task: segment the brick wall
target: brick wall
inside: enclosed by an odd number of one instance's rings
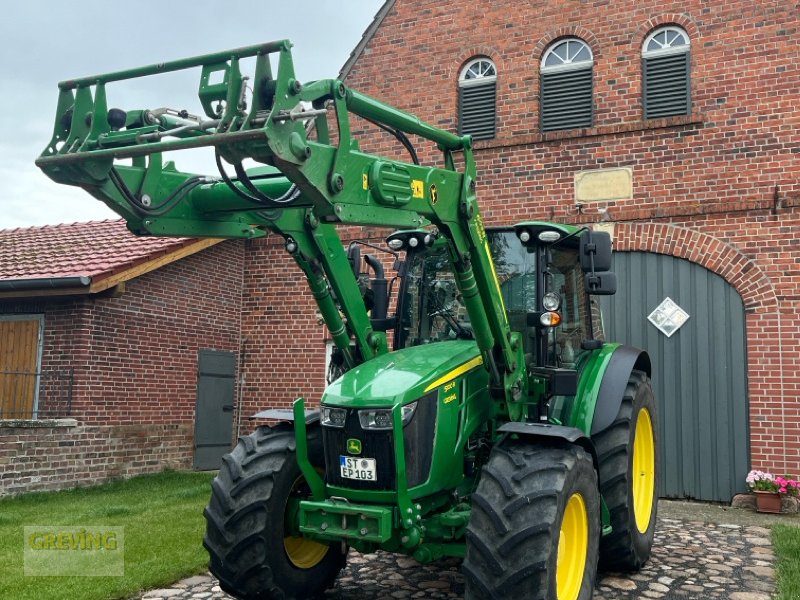
[[[127,282],[122,295],[55,300],[0,302],[0,313],[45,314],[42,369],[74,368],[71,417],[77,420],[77,428],[0,428],[0,494],[23,490],[50,489],[98,482],[108,478],[155,471],[167,467],[191,468],[193,455],[198,350],[204,348],[239,352],[244,243],[227,241]]]
[[[202,348],[238,352],[241,311],[241,289],[243,261],[243,243],[225,242],[128,282],[121,298],[98,298],[89,305],[89,356],[81,372],[76,372],[76,392],[73,404],[73,415],[85,423],[186,423],[194,420],[197,383],[197,351]]]
[[[454,132],[457,124],[457,83],[460,70],[473,56],[488,56],[497,66],[497,138],[476,143],[480,203],[488,224],[499,225],[526,219],[545,219],[571,223],[592,223],[604,219],[616,224],[616,250],[643,250],[683,257],[722,275],[742,295],[747,312],[748,372],[752,465],[781,472],[800,473],[800,243],[800,72],[800,8],[796,2],[607,1],[547,0],[525,3],[502,1],[483,3],[397,0],[347,75],[346,84]],[[591,129],[541,134],[539,127],[539,61],[550,43],[564,36],[579,36],[593,50],[595,123]],[[682,26],[691,38],[691,115],[644,121],[642,105],[641,48],[646,36],[662,23]],[[632,198],[575,207],[575,172],[606,167],[633,168]],[[318,395],[322,367],[314,367],[298,379],[298,371],[251,373],[251,383],[263,378],[248,394],[277,402],[298,392]],[[406,153],[393,138],[356,119],[353,129],[363,150],[407,160]],[[275,329],[292,320],[297,328],[285,335],[317,340],[315,324],[292,312],[309,309],[308,298],[274,297],[286,318],[275,322]],[[248,273],[279,272],[280,287],[289,285],[286,256],[276,247],[274,264],[251,263]],[[280,356],[285,339],[273,341],[262,328],[248,328],[248,338],[260,341],[262,356]],[[424,163],[440,163],[438,150],[411,136]]]
[[[569,0],[528,3],[495,2],[488,5],[398,0],[346,80],[349,85],[421,116],[433,123],[454,131],[457,111],[457,80],[460,69],[473,55],[488,55],[498,67],[497,139],[477,142],[481,198],[487,218],[499,223],[534,214],[562,220],[575,220],[573,175],[577,170],[607,166],[634,167],[634,198],[605,205],[614,220],[691,216],[731,210],[772,209],[777,198],[786,210],[800,202],[800,117],[794,107],[800,91],[800,47],[797,43],[798,9],[793,5],[775,2],[613,2],[591,3]],[[564,35],[580,35],[594,51],[595,123],[594,129],[538,134],[539,60],[550,42]],[[643,122],[641,106],[640,50],[642,42],[655,25],[675,22],[686,29],[691,39],[693,116]],[[389,137],[375,135],[361,147],[374,150],[389,150]]]
[[[325,341],[326,335],[324,327],[319,324],[317,309],[302,272],[285,250],[282,238],[271,236],[265,239],[249,241],[247,246],[246,267],[242,304],[242,344],[244,356],[241,367],[246,382],[242,391],[242,431],[246,432],[253,428],[246,417],[266,408],[289,408],[293,400],[300,396],[317,403],[324,388]]]
[[[185,424],[141,425],[132,424],[108,426],[40,427],[0,427],[0,496],[24,492],[63,489],[94,484],[110,479],[160,471],[166,468],[186,468],[191,465],[192,455],[193,425]]]

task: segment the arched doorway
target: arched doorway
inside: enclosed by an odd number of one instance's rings
[[[697,264],[667,255],[645,252],[616,252],[613,265],[619,280],[618,293],[604,301],[604,322],[607,339],[626,343],[646,349],[650,354],[653,366],[653,384],[659,408],[660,451],[661,461],[660,484],[661,496],[727,502],[737,493],[745,491],[745,478],[750,464],[749,453],[747,362],[744,307],[740,295],[725,279]],[[647,318],[668,297],[688,315],[688,320],[670,335],[660,330]]]

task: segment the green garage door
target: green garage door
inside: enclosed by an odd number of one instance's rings
[[[604,300],[604,322],[607,339],[627,343],[648,350],[653,364],[653,385],[659,408],[661,465],[660,482],[661,496],[727,502],[737,493],[745,491],[745,479],[749,466],[749,447],[745,315],[741,297],[723,278],[694,263],[669,256],[642,252],[617,252],[614,259],[619,285],[617,294]],[[663,332],[647,318],[651,315]],[[672,301],[657,308],[668,298]]]

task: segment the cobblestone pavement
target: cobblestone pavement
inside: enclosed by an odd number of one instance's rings
[[[639,573],[627,575],[617,574],[601,574],[593,600],[694,599],[769,600],[774,589],[774,558],[768,528],[752,525],[704,523],[682,519],[659,518],[652,558]],[[414,598],[447,599],[463,598],[464,585],[458,560],[448,559],[425,565],[418,564],[412,558],[379,552],[375,554],[363,555],[351,551],[347,566],[340,575],[334,588],[324,593],[325,600],[373,600]],[[140,599],[189,599],[230,600],[230,596],[220,591],[216,581],[207,576],[198,576],[179,582],[171,588],[146,592]]]

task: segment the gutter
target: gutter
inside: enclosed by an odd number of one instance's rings
[[[59,277],[43,278],[8,280],[0,280],[0,292],[43,290],[52,290],[70,288],[88,288],[92,282],[92,278],[88,276],[74,276],[72,277]]]

